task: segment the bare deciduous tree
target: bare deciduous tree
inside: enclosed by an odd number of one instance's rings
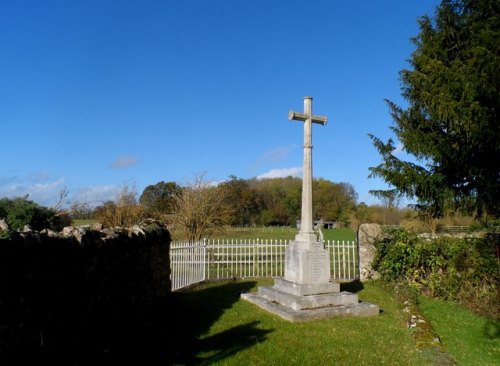
[[[63,206],[65,202],[64,202],[68,196],[69,192],[68,188],[65,186],[59,191],[58,195],[58,199],[56,203],[53,207],[53,209],[57,212],[61,211]]]
[[[96,208],[95,213],[97,220],[107,227],[121,226],[124,227],[136,224],[143,218],[144,211],[142,206],[138,202],[137,196],[138,196],[135,184],[129,182],[123,184],[114,202],[112,201],[107,202],[102,206]]]
[[[71,205],[69,211],[73,219],[89,219],[91,216],[92,212],[92,208],[90,203],[88,202],[75,200]]]
[[[193,180],[187,184],[180,195],[175,198],[175,212],[174,223],[175,227],[183,232],[185,238],[190,241],[198,241],[205,237],[209,237],[215,232],[221,229],[231,221],[233,208],[227,202],[226,196],[227,192],[223,186],[215,186],[211,184],[205,178],[205,174],[201,173],[194,176]]]

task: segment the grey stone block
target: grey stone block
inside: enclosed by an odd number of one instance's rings
[[[376,305],[363,302],[351,305],[335,306],[330,306],[321,308],[313,309],[295,310],[272,301],[262,295],[254,293],[246,293],[241,295],[243,299],[252,303],[267,311],[272,313],[286,320],[293,322],[304,322],[330,318],[337,317],[366,317],[377,316],[379,313],[379,307]]]
[[[331,282],[326,283],[314,284],[300,284],[288,281],[283,278],[276,278],[273,286],[283,292],[301,296],[332,293],[340,292],[340,284]]]
[[[295,310],[312,309],[333,306],[354,305],[358,303],[358,295],[347,292],[338,292],[329,294],[325,294],[301,296],[296,295],[283,292],[271,286],[266,287],[259,287],[258,294],[265,297],[271,301],[279,303],[284,306],[289,307]]]

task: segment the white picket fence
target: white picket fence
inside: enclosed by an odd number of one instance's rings
[[[228,240],[205,240],[201,242],[172,242],[170,251],[172,291],[177,290],[205,280],[212,280],[236,278],[263,277],[280,277],[284,275],[284,264],[285,250],[289,240],[230,239]],[[353,280],[359,278],[358,269],[358,249],[355,241],[334,241],[326,240],[325,246],[330,252],[331,278],[337,280]]]

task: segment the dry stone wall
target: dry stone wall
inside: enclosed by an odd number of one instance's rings
[[[100,336],[92,333],[93,327],[125,314],[130,314],[133,309],[143,309],[163,299],[170,291],[170,267],[169,260],[170,234],[162,222],[147,220],[138,225],[128,228],[103,228],[99,225],[82,227],[66,227],[60,233],[45,229],[39,232],[26,227],[20,232],[9,231],[4,222],[0,227],[0,354],[21,349],[37,354],[53,344],[64,344],[71,341],[70,347],[86,340],[83,335]]]

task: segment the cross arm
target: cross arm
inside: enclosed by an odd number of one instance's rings
[[[309,117],[313,123],[321,124],[322,125],[326,125],[327,121],[327,117],[325,116],[310,116],[306,114],[290,111],[288,115],[289,120],[306,121]]]

